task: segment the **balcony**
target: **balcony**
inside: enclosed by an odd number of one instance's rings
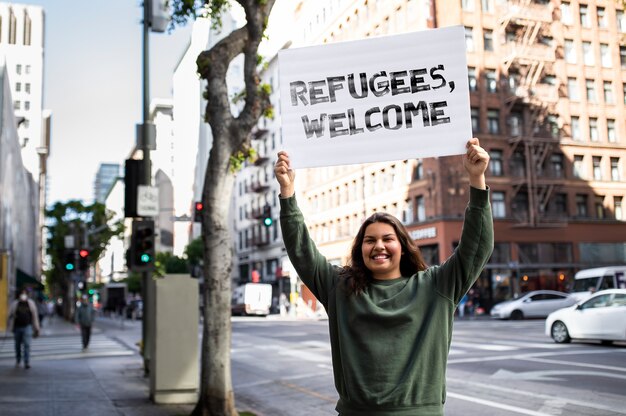
[[[250,191],[258,193],[267,192],[270,188],[269,184],[258,182],[252,182],[249,187]]]
[[[497,7],[497,13],[501,16],[501,21],[519,23],[526,21],[552,23],[553,19],[553,12],[551,4],[538,4],[522,0],[509,0],[509,1]]]

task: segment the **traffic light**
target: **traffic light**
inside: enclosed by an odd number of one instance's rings
[[[202,216],[204,208],[204,204],[199,201],[194,203],[194,222],[201,222],[202,220]]]
[[[264,206],[262,222],[265,227],[270,227],[273,223],[271,208],[271,206],[267,205]]]
[[[84,271],[88,270],[90,265],[89,258],[89,254],[90,254],[89,250],[85,249],[80,249],[78,252],[79,257],[78,260],[78,269],[82,271]]]
[[[69,250],[65,250],[63,260],[63,266],[64,270],[71,272],[75,270],[76,268],[76,251],[73,249],[67,249]]]
[[[131,270],[136,271],[148,271],[153,270],[155,258],[155,225],[153,220],[143,220],[139,221],[135,220],[132,225],[132,231],[130,251],[129,256],[130,264],[128,265]]]
[[[143,160],[127,159],[125,162],[125,172],[124,181],[125,185],[124,204],[124,216],[128,218],[139,217],[137,210],[137,200],[138,186],[144,184],[145,172],[145,163]]]

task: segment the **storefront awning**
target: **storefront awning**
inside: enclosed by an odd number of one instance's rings
[[[43,290],[45,286],[32,276],[18,268],[17,271],[16,282],[16,286],[17,292],[26,287],[30,287],[36,290]]]

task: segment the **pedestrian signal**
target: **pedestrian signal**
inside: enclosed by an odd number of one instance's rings
[[[74,271],[76,268],[76,254],[75,250],[66,250],[64,254],[64,257],[63,266],[66,271]]]
[[[271,208],[268,204],[264,208],[262,221],[264,226],[266,227],[270,227],[273,223]]]

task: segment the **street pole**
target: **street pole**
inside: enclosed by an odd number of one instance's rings
[[[151,186],[151,167],[148,123],[149,123],[149,45],[150,19],[151,13],[150,8],[151,0],[144,0],[143,5],[144,12],[143,21],[143,57],[142,61],[143,81],[143,98],[142,102],[143,112],[143,121],[141,131],[141,147],[143,155],[144,171],[144,185]],[[151,271],[144,271],[142,274],[142,298],[146,313],[142,314],[142,348],[144,363],[144,376],[149,375],[150,355],[151,349],[147,318],[151,317],[150,310],[150,303],[148,286],[151,276]]]

